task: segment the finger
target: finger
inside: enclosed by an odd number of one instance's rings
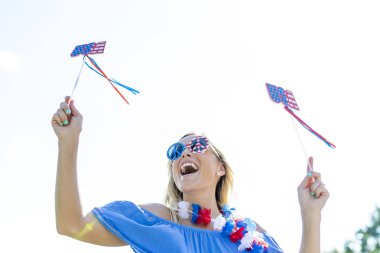
[[[322,185],[324,185],[320,180],[316,180],[310,187],[310,190],[311,192],[315,192],[318,187]]]
[[[63,122],[62,121],[58,114],[59,113],[55,113],[52,118],[52,122],[53,124],[55,123],[61,126],[63,126]]]
[[[70,96],[65,96],[65,102],[66,102],[68,106],[69,107],[65,110],[67,114],[71,114],[71,110],[70,105],[72,101]]]
[[[306,189],[310,187],[310,184],[311,186],[313,182],[309,181],[314,179],[308,175],[306,175],[299,185],[298,188],[298,190],[301,190]]]
[[[70,106],[72,113],[73,116],[79,116],[80,114],[79,110],[77,109],[74,102],[76,101],[72,100],[71,101]]]
[[[329,198],[330,194],[327,188],[325,190],[321,192],[320,197],[325,197]]]
[[[307,176],[309,176],[309,178],[305,187],[307,188],[311,186],[315,181],[316,180],[312,177],[313,167],[313,157],[309,157],[308,161],[307,162]]]
[[[319,185],[314,192],[315,192],[315,197],[318,198],[321,196],[328,196],[328,192],[324,184],[323,183]]]
[[[73,100],[72,99],[70,96],[65,96],[65,101],[69,106],[69,108]]]
[[[60,104],[60,107],[67,115],[71,115],[71,109],[70,109],[68,104],[66,103],[68,102],[63,102]]]
[[[321,174],[320,173],[315,171],[310,171],[308,175],[316,180],[321,180],[319,181],[323,180],[321,178]]]
[[[63,110],[63,108],[62,110],[61,108],[57,110],[57,113],[63,124],[64,125],[68,125],[69,123],[68,117],[67,116]]]

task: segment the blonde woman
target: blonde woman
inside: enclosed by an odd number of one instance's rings
[[[204,136],[197,136],[193,134],[186,135],[169,147],[167,154],[169,160],[168,164],[170,176],[166,196],[166,205],[160,204],[138,205],[128,201],[115,201],[100,208],[95,208],[83,218],[78,191],[76,165],[79,138],[82,127],[82,118],[73,101],[68,105],[69,96],[52,117],[52,126],[58,138],[59,148],[56,187],[56,224],[58,233],[81,241],[104,246],[120,246],[129,245],[136,252],[175,252],[179,253],[202,252],[216,253],[225,252],[240,252],[245,251],[275,253],[283,252],[274,239],[262,228],[248,217],[239,217],[235,209],[228,206],[228,195],[232,186],[233,176],[232,171],[222,153]],[[300,253],[315,253],[320,252],[320,229],[321,211],[330,195],[321,180],[320,174],[310,171],[298,187],[298,195],[303,225]],[[312,167],[312,159],[308,162]]]

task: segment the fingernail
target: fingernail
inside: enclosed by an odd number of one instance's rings
[[[312,172],[310,170],[307,174],[308,177],[312,177]]]
[[[60,122],[59,125],[62,126],[63,126],[63,123]]]
[[[316,193],[315,192],[311,192],[311,195],[314,197],[316,197]]]
[[[64,120],[63,124],[66,125],[68,124],[68,120]]]
[[[69,108],[67,109],[66,110],[66,114],[71,114],[71,110]]]

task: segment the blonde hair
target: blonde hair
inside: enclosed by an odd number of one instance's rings
[[[222,209],[223,205],[228,203],[229,194],[232,190],[233,184],[233,173],[222,152],[217,148],[209,141],[209,146],[214,153],[225,169],[225,175],[222,176],[216,186],[215,195],[218,209]],[[179,201],[183,200],[183,194],[177,187],[174,181],[172,171],[172,161],[169,160],[167,164],[168,169],[169,179],[167,190],[165,196],[165,203],[169,208],[172,221],[179,223],[182,223],[182,220],[177,211],[177,205]],[[193,133],[189,133],[180,138],[182,139],[188,136],[195,135],[197,134]]]

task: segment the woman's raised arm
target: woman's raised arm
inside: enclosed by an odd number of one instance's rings
[[[107,246],[121,246],[126,244],[103,227],[95,217],[90,213],[83,217],[78,189],[77,178],[77,158],[80,133],[82,129],[82,124],[83,118],[75,106],[74,101],[71,101],[70,106],[68,105],[70,97],[66,97],[64,102],[61,103],[59,108],[52,118],[51,123],[54,131],[58,138],[58,158],[55,195],[56,225],[58,233],[64,235],[89,243]]]

